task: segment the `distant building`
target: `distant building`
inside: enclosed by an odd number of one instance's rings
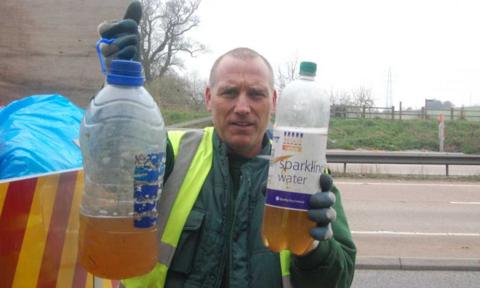
[[[426,109],[431,110],[440,110],[449,109],[454,107],[453,103],[449,101],[445,101],[443,102],[439,100],[433,99],[425,99],[425,105]]]

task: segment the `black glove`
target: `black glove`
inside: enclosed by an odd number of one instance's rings
[[[311,208],[312,209],[308,210],[308,215],[311,220],[317,223],[317,227],[311,229],[310,234],[314,239],[319,241],[324,240],[331,239],[333,236],[333,231],[330,223],[336,219],[336,212],[332,206],[333,206],[336,200],[335,194],[331,190],[333,185],[333,181],[331,177],[326,174],[322,174],[319,181],[320,185],[321,191],[316,193],[311,196],[309,202]]]
[[[132,1],[127,9],[123,20],[115,20],[101,23],[98,27],[98,31],[101,37],[107,39],[114,39],[114,41],[110,44],[101,43],[100,47],[102,54],[105,59],[106,68],[108,70],[112,60],[118,59],[139,61],[140,57],[139,43],[140,39],[138,28],[142,15],[142,7],[140,1]]]

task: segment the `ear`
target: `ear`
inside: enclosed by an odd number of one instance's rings
[[[277,92],[274,88],[272,95],[272,114],[274,114],[276,110],[277,102]]]
[[[212,110],[211,105],[212,97],[211,93],[212,93],[211,89],[208,85],[205,90],[204,97],[205,104],[208,112],[211,112]]]

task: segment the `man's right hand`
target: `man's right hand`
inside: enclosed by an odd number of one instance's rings
[[[140,1],[134,1],[128,6],[123,20],[105,21],[98,26],[98,31],[101,37],[107,39],[115,39],[111,44],[102,43],[100,47],[108,70],[112,60],[118,59],[127,60],[134,60],[139,61],[140,57],[139,43],[140,39],[138,28],[142,15],[142,7]]]

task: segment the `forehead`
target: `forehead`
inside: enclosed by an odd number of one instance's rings
[[[238,84],[242,82],[248,83],[250,85],[261,85],[270,86],[271,73],[266,64],[260,57],[256,57],[243,59],[230,56],[225,56],[219,63],[216,69],[215,78],[216,86],[230,84]]]

